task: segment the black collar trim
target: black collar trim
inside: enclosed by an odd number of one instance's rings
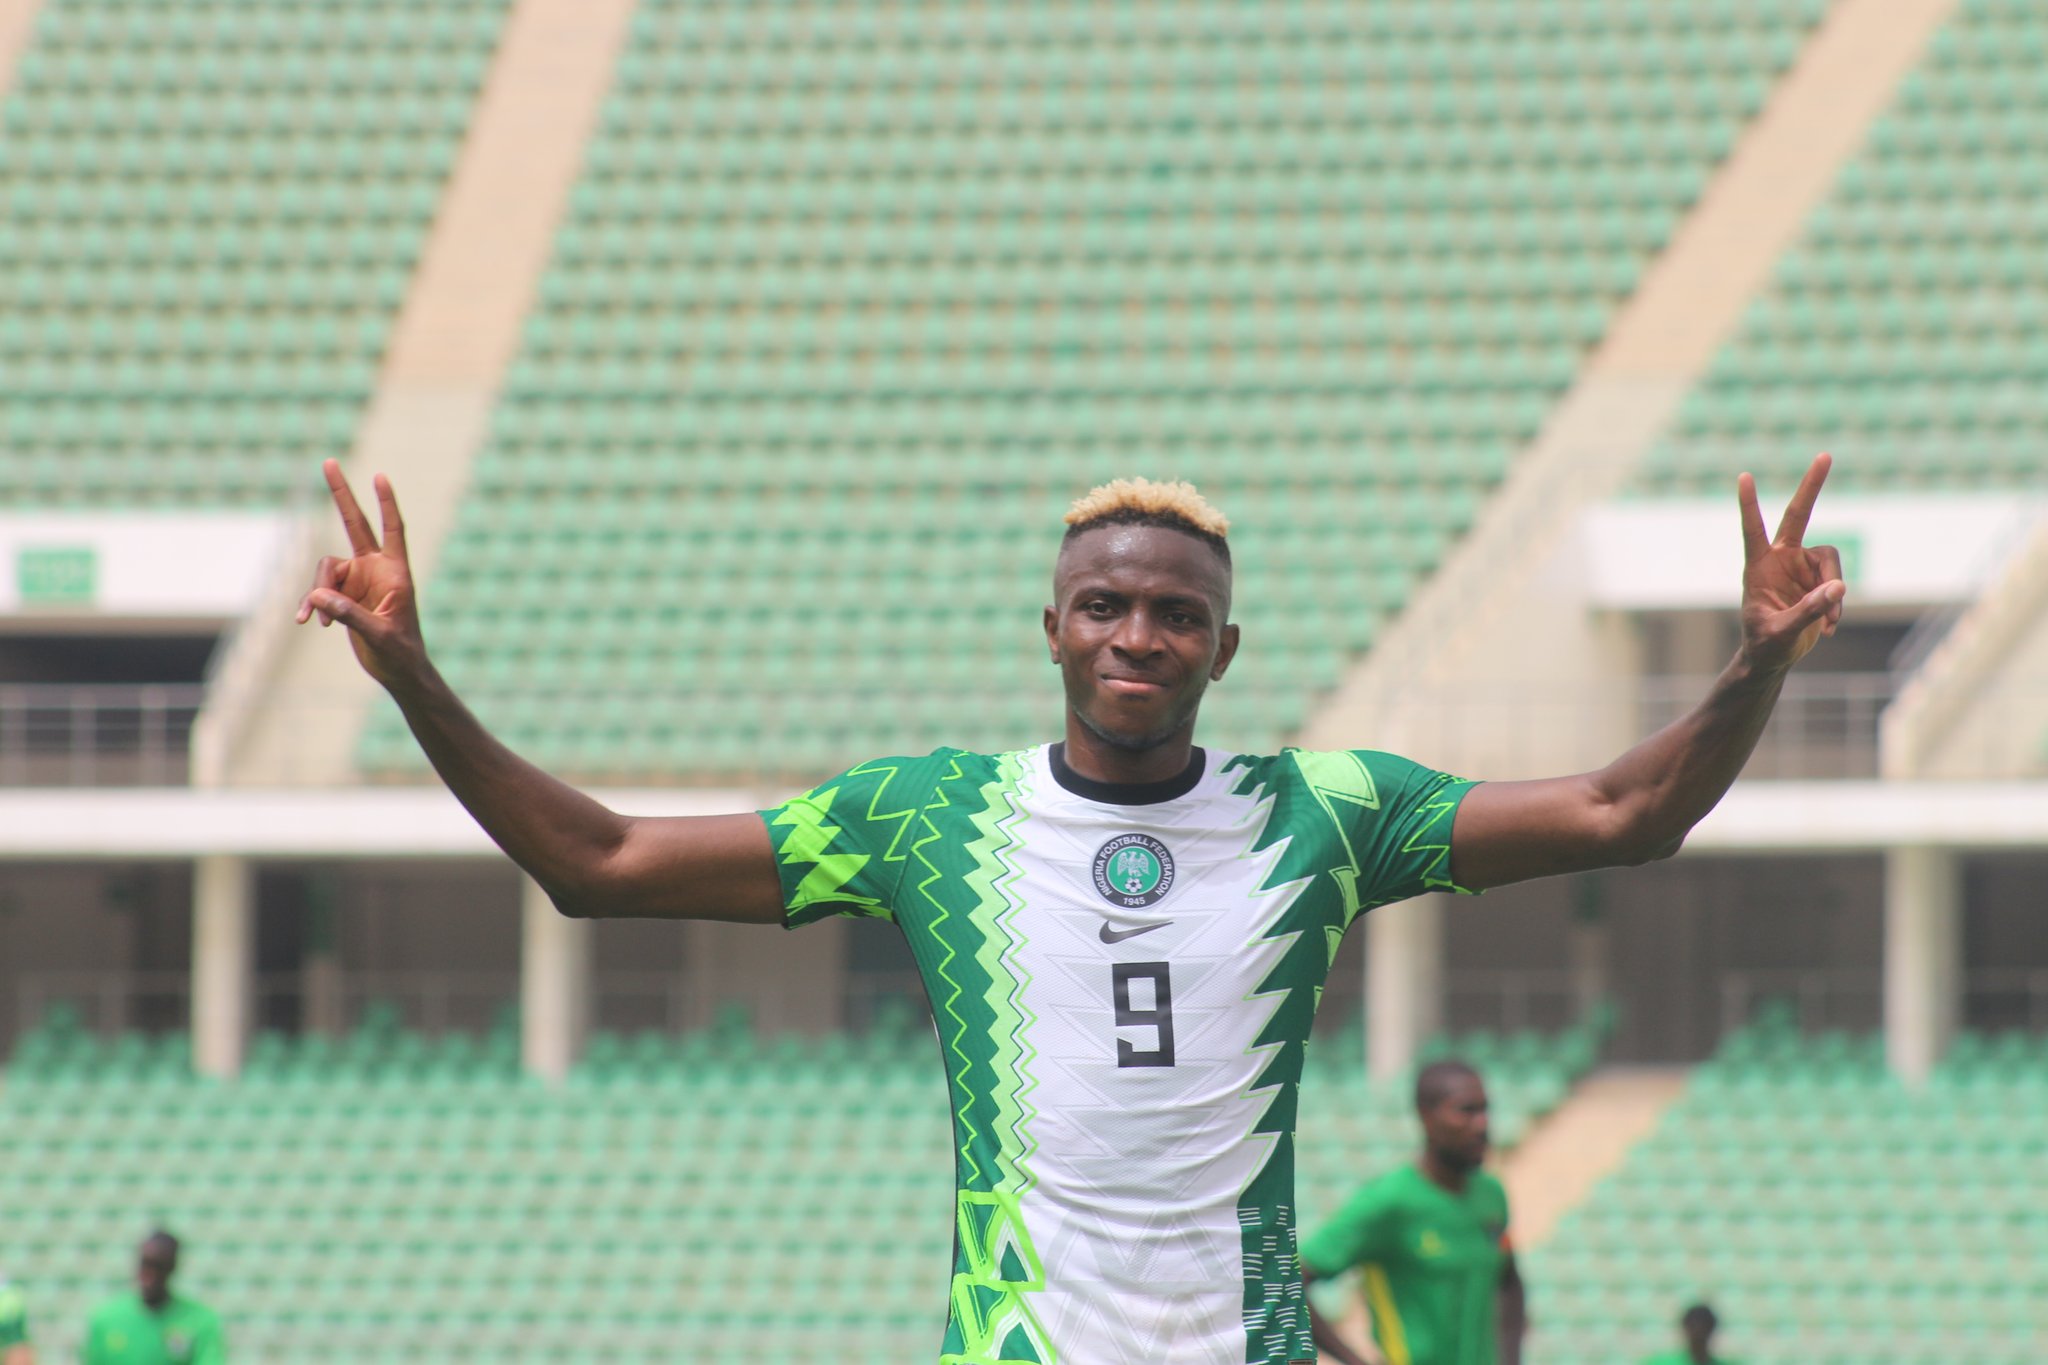
[[[1051,773],[1056,783],[1073,794],[1103,804],[1134,806],[1159,804],[1185,796],[1201,781],[1206,769],[1206,754],[1204,748],[1193,746],[1187,767],[1175,777],[1144,783],[1110,783],[1087,778],[1074,771],[1065,759],[1065,745],[1063,741],[1050,744],[1048,754]]]

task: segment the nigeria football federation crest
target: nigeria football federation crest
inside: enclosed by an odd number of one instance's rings
[[[1093,879],[1098,892],[1113,904],[1130,910],[1154,905],[1171,890],[1175,873],[1173,857],[1165,845],[1151,836],[1139,833],[1128,833],[1114,837],[1099,848],[1093,860]]]

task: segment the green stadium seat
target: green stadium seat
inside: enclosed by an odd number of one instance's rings
[[[934,62],[929,35],[945,7],[888,11],[832,0],[778,6],[643,0],[453,539],[425,596],[431,633],[464,646],[456,677],[521,751],[592,780],[812,778],[879,751],[1012,747],[1042,739],[1057,713],[1056,680],[1029,648],[1062,504],[1094,482],[1126,472],[1193,479],[1236,519],[1240,614],[1294,637],[1212,696],[1205,721],[1220,746],[1268,751],[1285,741],[1466,530],[1825,5],[1821,0],[1705,7],[1200,2],[1171,12],[1011,2],[981,7]],[[574,580],[576,609],[547,624],[544,651],[486,623],[522,555]],[[377,715],[356,757],[378,775],[425,776],[392,715]],[[655,731],[643,720],[650,691],[675,698]],[[1319,617],[1291,625],[1307,582]],[[1659,93],[1682,77],[1684,108]]]
[[[384,345],[509,7],[507,0],[340,0],[316,6],[289,0],[62,0],[41,6],[32,39],[0,112],[0,332],[0,500],[15,508],[281,507],[307,495],[317,459],[347,453]]]
[[[1949,21],[1814,218],[1803,240],[1788,253],[1636,482],[1639,493],[1720,493],[1743,468],[1790,485],[1816,448],[1838,453],[1835,483],[1855,491],[2024,489],[2039,485],[2048,412],[2040,398],[2048,362],[2038,321],[2048,294],[2042,247],[2048,226],[2035,201],[2013,190],[2042,176],[2048,152],[2030,132],[2048,110],[2034,57],[2048,42],[2048,18],[2039,7],[2002,0],[1972,0]]]

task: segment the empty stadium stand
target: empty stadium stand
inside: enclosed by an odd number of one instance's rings
[[[0,429],[0,502],[14,508],[257,507],[317,486],[317,461],[346,453],[508,7],[507,0],[48,0],[0,115]]]
[[[1580,7],[1198,3],[1159,10],[1063,4],[762,6],[645,0],[465,506],[427,598],[430,639],[483,714],[536,760],[588,777],[812,775],[870,754],[950,743],[1001,748],[1046,737],[1057,691],[1034,636],[1063,503],[1095,481],[1124,473],[1193,478],[1233,516],[1246,654],[1210,706],[1214,738],[1241,749],[1277,746],[1467,526],[1824,7],[1820,0],[1682,8],[1622,0]],[[384,711],[364,735],[361,763],[396,777],[422,770],[395,717]]]
[[[1778,1013],[1727,1040],[1654,1133],[1531,1260],[1546,1353],[1592,1365],[1631,1365],[1675,1340],[1673,1324],[1683,1306],[1704,1295],[1722,1314],[1726,1352],[1753,1365],[1922,1365],[1967,1360],[1980,1365],[2036,1363],[2048,1334],[2048,1214],[2039,1175],[2048,1157],[2048,1040],[2027,1034],[1965,1036],[1924,1091],[1909,1092],[1885,1072],[1879,1038],[1838,1034],[1804,1036]]]
[[[2030,188],[2048,174],[2048,148],[2035,133],[2048,109],[2038,71],[2048,51],[2048,11],[2029,0],[1964,0],[1796,246],[1785,258],[1641,475],[1641,492],[1724,492],[1741,469],[1789,486],[1817,448],[1838,453],[1833,486],[1843,491],[2038,487],[2048,423],[2048,341],[2038,323],[2048,303],[2048,219]]]
[[[482,1037],[422,1037],[375,1010],[354,1033],[337,1039],[260,1036],[243,1080],[226,1087],[192,1079],[182,1036],[94,1038],[61,1010],[19,1043],[0,1087],[0,1188],[10,1272],[31,1291],[48,1358],[67,1359],[87,1305],[120,1285],[141,1230],[160,1220],[188,1239],[185,1282],[226,1316],[238,1355],[293,1363],[725,1359],[756,1352],[766,1329],[787,1358],[897,1365],[931,1351],[941,1328],[951,1247],[951,1155],[945,1092],[928,1026],[887,1012],[871,1032],[808,1042],[757,1039],[737,1017],[689,1035],[600,1035],[567,1086],[551,1090],[519,1075],[513,1021]],[[1304,1215],[1326,1213],[1364,1176],[1408,1156],[1416,1136],[1405,1093],[1368,1088],[1353,1027],[1311,1048],[1301,1156]],[[1456,1039],[1457,1050],[1489,1067],[1505,1140],[1558,1098],[1592,1058],[1591,1031]]]

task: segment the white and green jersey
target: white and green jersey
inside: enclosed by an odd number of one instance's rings
[[[1362,910],[1429,890],[1450,889],[1449,845],[1454,814],[1469,784],[1383,753],[1347,751],[1235,756],[1199,750],[1181,778],[1139,787],[1094,784],[1072,773],[1056,745],[995,756],[951,750],[866,763],[765,815],[778,856],[790,927],[837,913],[892,918],[907,936],[934,1011],[953,1098],[958,1215],[951,1309],[940,1365],[1134,1365],[1281,1365],[1315,1358],[1296,1254],[1293,1137],[1304,1045],[1338,941]]]

